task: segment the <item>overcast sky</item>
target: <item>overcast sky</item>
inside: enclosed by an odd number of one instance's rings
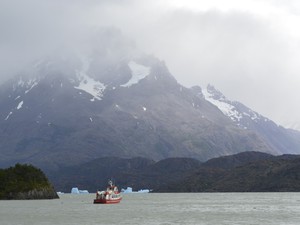
[[[209,83],[213,85],[230,99],[240,101],[254,110],[280,124],[285,125],[290,122],[300,122],[300,116],[300,14],[300,1],[294,0],[156,0],[59,0],[0,0],[0,82],[21,68],[31,60],[62,46],[70,45],[93,29],[103,26],[113,26],[119,28],[125,36],[134,40],[138,48],[147,53],[152,54],[165,61],[170,71],[180,83],[188,87],[195,85],[205,86]]]

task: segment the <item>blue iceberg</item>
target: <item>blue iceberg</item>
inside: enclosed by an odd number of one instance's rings
[[[71,194],[79,194],[79,189],[77,187],[73,187],[71,190]]]
[[[87,194],[90,193],[86,190],[79,190],[77,187],[73,187],[71,190],[71,194]]]
[[[123,193],[148,193],[151,191],[148,189],[141,189],[137,191],[133,191],[131,187],[128,187],[125,189],[122,188],[121,191]]]
[[[148,189],[142,189],[137,191],[139,192],[137,193],[149,193],[151,191]]]

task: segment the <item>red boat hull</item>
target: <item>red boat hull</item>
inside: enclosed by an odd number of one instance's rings
[[[120,202],[122,198],[117,198],[119,199],[107,199],[109,200],[105,199],[94,199],[94,204],[113,204],[118,203]]]
[[[107,191],[97,191],[96,194],[96,199],[94,199],[94,204],[111,204],[118,203],[121,201],[122,197],[119,192],[117,186],[113,185],[113,183],[110,179],[108,183],[109,184],[106,190]]]

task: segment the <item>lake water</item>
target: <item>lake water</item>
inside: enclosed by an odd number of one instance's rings
[[[95,194],[77,195],[66,194],[60,196],[60,199],[54,200],[32,200],[20,201],[16,200],[6,201],[0,201],[0,225],[46,225],[53,224],[70,225],[81,224],[85,225],[112,224],[122,224],[139,225],[144,224],[155,225],[180,224],[219,225],[223,224],[234,225],[261,225],[270,224],[274,225],[287,224],[300,225],[300,193],[197,193],[171,194],[152,193],[148,194],[124,194],[121,203],[112,205],[92,204]]]

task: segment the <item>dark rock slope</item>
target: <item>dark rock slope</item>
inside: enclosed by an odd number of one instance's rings
[[[169,192],[284,192],[288,191],[295,192],[300,192],[300,155],[289,155],[273,156],[263,155],[260,153],[245,153],[247,154],[241,153],[236,155],[213,160],[214,162],[211,161],[201,165],[202,166],[190,173],[179,182],[172,182],[159,188],[158,191]],[[243,161],[236,160],[244,155],[249,158]],[[234,162],[228,167],[228,161]],[[218,161],[219,165],[214,163]]]

